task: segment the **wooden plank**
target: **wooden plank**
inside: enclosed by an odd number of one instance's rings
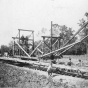
[[[33,57],[29,58],[30,57],[24,56],[14,55],[15,58],[24,58],[26,61],[26,59],[36,61],[38,61],[38,58],[37,57]]]
[[[21,38],[17,37],[11,37],[14,39],[20,39],[21,41]],[[29,39],[27,40],[33,41],[33,39]]]
[[[37,48],[41,45],[42,42],[42,40],[32,52],[30,55],[30,56],[35,52]]]
[[[19,29],[18,30],[24,31],[28,31],[35,32],[33,30],[29,30],[23,29]]]
[[[40,65],[48,67],[50,64],[51,63],[40,62],[36,61],[32,61],[22,60],[18,58],[14,58],[4,57],[0,57],[0,59],[5,60],[13,61],[18,62],[32,64],[38,65],[42,66]],[[81,69],[79,70],[84,71],[88,72],[88,69],[84,67],[71,66],[63,65],[57,64],[52,64],[54,65],[51,67],[57,68],[63,68],[76,70]]]
[[[38,47],[37,49],[42,55],[43,53]]]
[[[51,36],[50,36],[42,36],[40,37],[51,38]],[[58,37],[53,37],[52,35],[52,38],[60,38]]]

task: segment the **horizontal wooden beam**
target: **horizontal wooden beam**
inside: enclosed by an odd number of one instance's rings
[[[47,38],[52,38],[50,37],[52,36],[42,36],[40,37]],[[59,37],[52,37],[53,38],[61,38]]]
[[[22,31],[26,31],[35,32],[33,30],[29,30],[21,29],[17,29]]]
[[[11,37],[14,39],[20,39],[21,41],[21,38],[17,37]],[[27,39],[32,41],[34,40],[32,39]]]
[[[30,58],[26,56],[24,56],[14,55],[15,58],[22,58],[26,60],[26,59],[34,61],[38,61],[38,58],[36,57],[30,57]]]

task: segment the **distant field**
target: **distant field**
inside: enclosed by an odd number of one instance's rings
[[[81,60],[85,59],[88,59],[88,55],[64,55],[64,58],[69,58],[70,57],[74,59],[83,59]]]
[[[88,55],[63,55],[63,58],[56,60],[59,62],[63,62],[67,63],[69,60],[69,56],[71,58],[73,63],[75,64],[79,63],[79,60],[83,60],[81,61],[87,65],[88,65]],[[50,60],[40,60],[46,62],[50,62]]]
[[[62,59],[60,61],[68,62],[69,60],[69,56],[71,58],[73,63],[77,64],[79,61],[80,60],[82,60],[83,63],[88,63],[88,55],[64,55]]]

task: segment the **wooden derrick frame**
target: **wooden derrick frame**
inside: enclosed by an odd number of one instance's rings
[[[52,34],[52,20],[51,23],[51,36],[42,36],[43,40],[43,42],[42,40],[34,50],[33,48],[33,50],[29,56],[26,54],[30,59],[32,54],[33,55],[36,50],[37,50],[43,55],[37,56],[40,58],[42,58],[52,54],[55,54],[60,51],[63,51],[60,53],[59,54],[58,56],[59,56],[65,52],[69,49],[73,47],[74,45],[79,43],[83,41],[87,36],[88,38],[88,35],[83,38],[84,39],[77,42],[70,44],[69,43],[80,31],[84,30],[84,28],[88,23],[87,21],[75,34],[74,34],[72,38],[65,43],[61,48],[59,43],[58,46],[59,46],[58,49],[54,50],[52,48],[56,43],[58,40],[60,44],[60,39],[62,38],[58,37],[53,37]],[[42,52],[39,48],[39,46],[42,44],[46,44],[47,47],[49,48],[50,52],[46,54],[45,55],[42,47]],[[50,39],[48,38],[52,39],[50,40],[51,44],[50,46],[48,45],[46,43],[45,38],[46,38]],[[19,29],[19,39],[18,37],[19,41],[19,45],[20,43],[20,31],[26,31],[22,29]],[[57,38],[55,42],[55,43],[52,44],[52,40],[53,38]],[[34,44],[34,36],[33,38],[33,46]],[[33,30],[25,30],[27,31],[31,31]],[[14,50],[13,52],[14,55]],[[14,47],[12,48],[14,49]],[[33,33],[34,33],[35,32],[33,32]],[[69,45],[68,46],[68,44],[69,44]],[[36,57],[36,58],[37,58],[38,57]]]
[[[37,46],[32,52],[30,55],[30,56],[37,50],[43,55],[45,54],[44,49],[46,44],[47,48],[50,50],[51,53],[53,49],[53,47],[58,41],[58,48],[60,48],[60,42],[61,38],[59,37],[53,37],[52,34],[52,25],[53,25],[55,24],[52,24],[52,20],[51,23],[51,36],[40,36],[44,39],[41,41],[40,42]],[[47,40],[50,39],[51,44],[49,46],[46,42],[46,40]],[[38,48],[42,43],[43,47],[42,45],[42,51]],[[53,38],[57,40],[53,43],[52,44],[52,40]],[[40,50],[38,50],[38,49],[39,49]]]
[[[60,48],[60,43],[61,39],[58,35],[58,37],[54,37],[53,35],[53,31],[52,26],[54,25],[52,21],[51,22],[51,36],[42,36],[43,40],[43,44],[44,42],[43,47],[43,52],[44,52],[44,48],[46,48],[44,46],[46,45],[50,51],[51,53],[53,51],[53,47],[58,41],[58,48]],[[50,39],[50,43],[52,44],[49,45],[47,44],[45,40],[46,38],[49,39]],[[57,40],[53,43],[52,40],[55,39]],[[44,53],[43,53],[43,54],[44,54]]]
[[[32,41],[31,47],[32,46],[32,50],[34,50],[34,31],[33,30],[18,29],[18,37],[17,36],[16,37],[12,37],[14,39],[14,43],[13,43],[13,57],[15,55],[14,50],[15,50],[15,43],[17,38],[19,40],[19,45],[16,43],[23,52],[25,51],[25,53],[27,56],[30,57],[28,56],[29,54],[28,55],[26,54],[26,51],[22,49],[22,46],[20,45],[21,36],[20,36],[21,31],[26,31],[32,33],[28,36],[29,38],[28,38],[28,41]],[[30,36],[32,35],[32,39],[30,39]],[[20,55],[20,50],[19,50],[19,55]],[[19,45],[20,45],[20,46]]]
[[[43,52],[44,52],[44,48],[46,48],[44,46],[46,45],[50,51],[53,51],[53,47],[58,41],[58,48],[60,48],[60,39],[61,41],[60,37],[52,37],[52,39],[56,39],[57,40],[53,43],[50,44],[52,45],[48,45],[45,40],[47,38],[51,40],[51,37],[49,36],[42,36],[43,40]],[[43,53],[43,54],[44,54],[44,53]]]

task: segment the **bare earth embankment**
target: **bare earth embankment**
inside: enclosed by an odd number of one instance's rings
[[[12,66],[4,63],[0,63],[0,88],[88,88],[88,80],[83,79],[74,77],[67,76],[61,75],[57,75],[53,74],[53,77],[48,77],[48,76],[47,72],[40,71],[36,70],[28,69],[30,68],[18,67],[20,68]]]

